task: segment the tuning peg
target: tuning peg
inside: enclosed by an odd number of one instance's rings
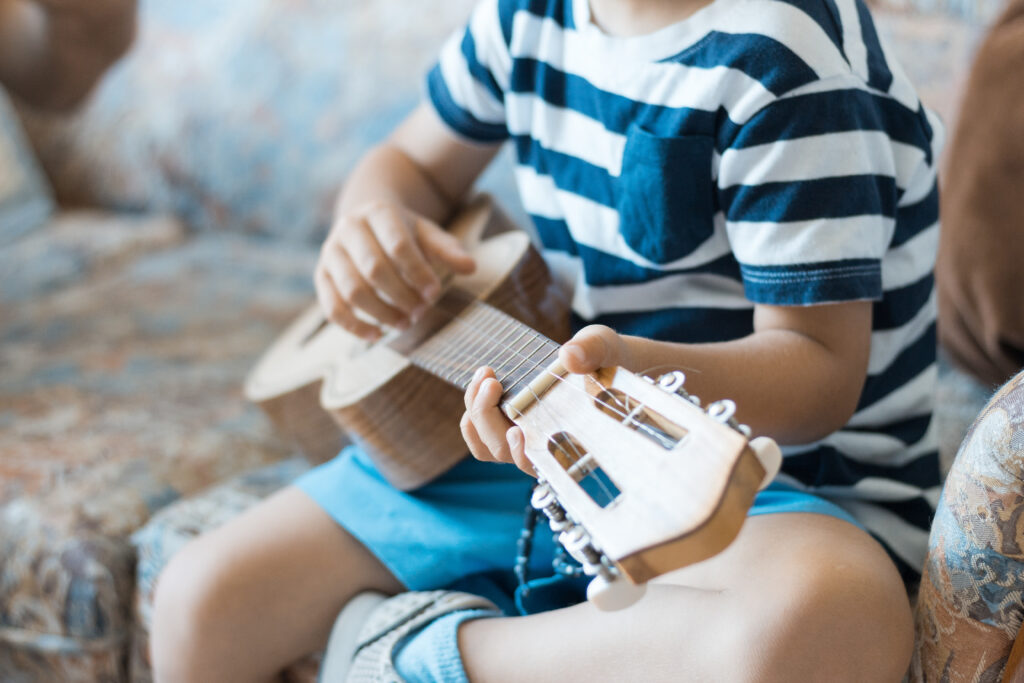
[[[724,424],[730,424],[736,411],[736,405],[731,399],[724,399],[713,402],[706,409],[707,414],[712,418]]]
[[[587,586],[587,597],[590,602],[601,611],[614,611],[622,609],[635,603],[645,594],[646,584],[636,585],[619,575],[610,575],[606,573],[600,573]]]
[[[682,371],[676,370],[663,375],[658,378],[658,386],[669,393],[686,393],[683,389],[686,377]]]
[[[568,519],[566,511],[559,502],[554,492],[545,481],[536,486],[531,496],[531,506],[543,512],[548,519],[551,530],[556,533],[563,532],[572,527],[572,522]]]
[[[761,436],[750,441],[749,444],[765,471],[765,476],[759,488],[764,489],[774,479],[781,467],[783,456],[781,450],[775,441],[769,437]]]

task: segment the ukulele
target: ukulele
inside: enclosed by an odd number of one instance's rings
[[[245,381],[245,395],[261,406],[279,431],[288,436],[316,463],[334,456],[347,437],[360,444],[387,481],[406,491],[430,482],[467,454],[458,423],[464,409],[463,394],[478,366],[490,365],[505,388],[502,409],[525,433],[525,452],[539,476],[531,503],[546,515],[559,540],[593,578],[587,596],[601,609],[618,609],[637,600],[647,580],[718,554],[736,537],[758,490],[775,476],[782,458],[778,448],[769,438],[749,439],[749,429],[734,420],[735,404],[721,400],[705,408],[682,388],[686,377],[677,370],[653,380],[615,367],[584,375],[568,374],[557,360],[558,342],[569,338],[567,301],[524,232],[518,231],[485,196],[466,206],[450,227],[474,257],[478,267],[472,275],[451,277],[440,300],[415,324],[405,331],[394,330],[369,343],[326,321],[315,304],[302,314],[267,351]]]

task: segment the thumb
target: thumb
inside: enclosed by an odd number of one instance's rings
[[[561,347],[559,354],[559,359],[568,371],[576,374],[590,372],[602,367],[624,365],[626,358],[625,342],[615,331],[605,325],[591,325],[582,329],[568,342]]]
[[[428,259],[435,264],[440,263],[458,274],[471,274],[475,269],[476,265],[474,259],[457,239],[449,233],[429,220],[418,218],[416,224],[416,232],[417,240]]]

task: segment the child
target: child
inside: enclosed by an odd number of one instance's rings
[[[660,366],[691,368],[687,388],[706,399],[734,398],[743,423],[790,446],[780,481],[760,495],[738,539],[719,556],[657,579],[637,604],[620,612],[598,613],[588,602],[518,618],[496,618],[488,603],[450,595],[421,603],[434,620],[419,619],[361,667],[412,680],[540,680],[899,681],[909,660],[913,632],[907,598],[893,559],[909,570],[920,566],[939,473],[930,425],[935,337],[931,274],[937,226],[932,120],[879,43],[869,13],[858,0],[481,0],[465,30],[451,39],[427,80],[429,99],[360,163],[345,187],[315,275],[319,302],[334,322],[368,339],[381,333],[355,311],[399,329],[417,318],[440,292],[432,262],[466,273],[474,263],[440,226],[505,140],[516,148],[519,189],[555,270],[574,283],[573,318],[579,330],[559,356],[574,373],[614,364],[638,371]],[[164,573],[157,592],[152,651],[158,681],[266,681],[293,659],[323,646],[337,611],[359,592],[437,589],[471,578],[508,579],[531,479],[510,466],[468,460],[417,492],[401,493],[385,484],[364,455],[353,449],[178,554]],[[463,432],[477,460],[524,463],[520,435],[496,409],[501,389],[490,370],[480,371],[467,392]],[[546,534],[538,534],[528,561],[537,576],[557,553]]]

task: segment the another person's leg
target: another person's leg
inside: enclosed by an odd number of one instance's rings
[[[653,581],[646,596],[633,607],[617,613],[601,613],[586,603],[561,610],[519,618],[466,621],[458,631],[459,650],[470,681],[574,680],[717,681],[797,681],[837,683],[844,681],[899,682],[907,668],[913,642],[911,614],[903,583],[882,547],[861,529],[845,521],[821,514],[791,513],[756,516],[748,519],[738,539],[721,555]]]
[[[296,487],[288,487],[221,527],[193,541],[173,558],[158,580],[151,637],[153,665],[158,683],[248,682],[273,680],[279,671],[297,658],[323,647],[339,610],[356,593],[365,589],[394,594],[403,588],[387,569],[316,502]]]

